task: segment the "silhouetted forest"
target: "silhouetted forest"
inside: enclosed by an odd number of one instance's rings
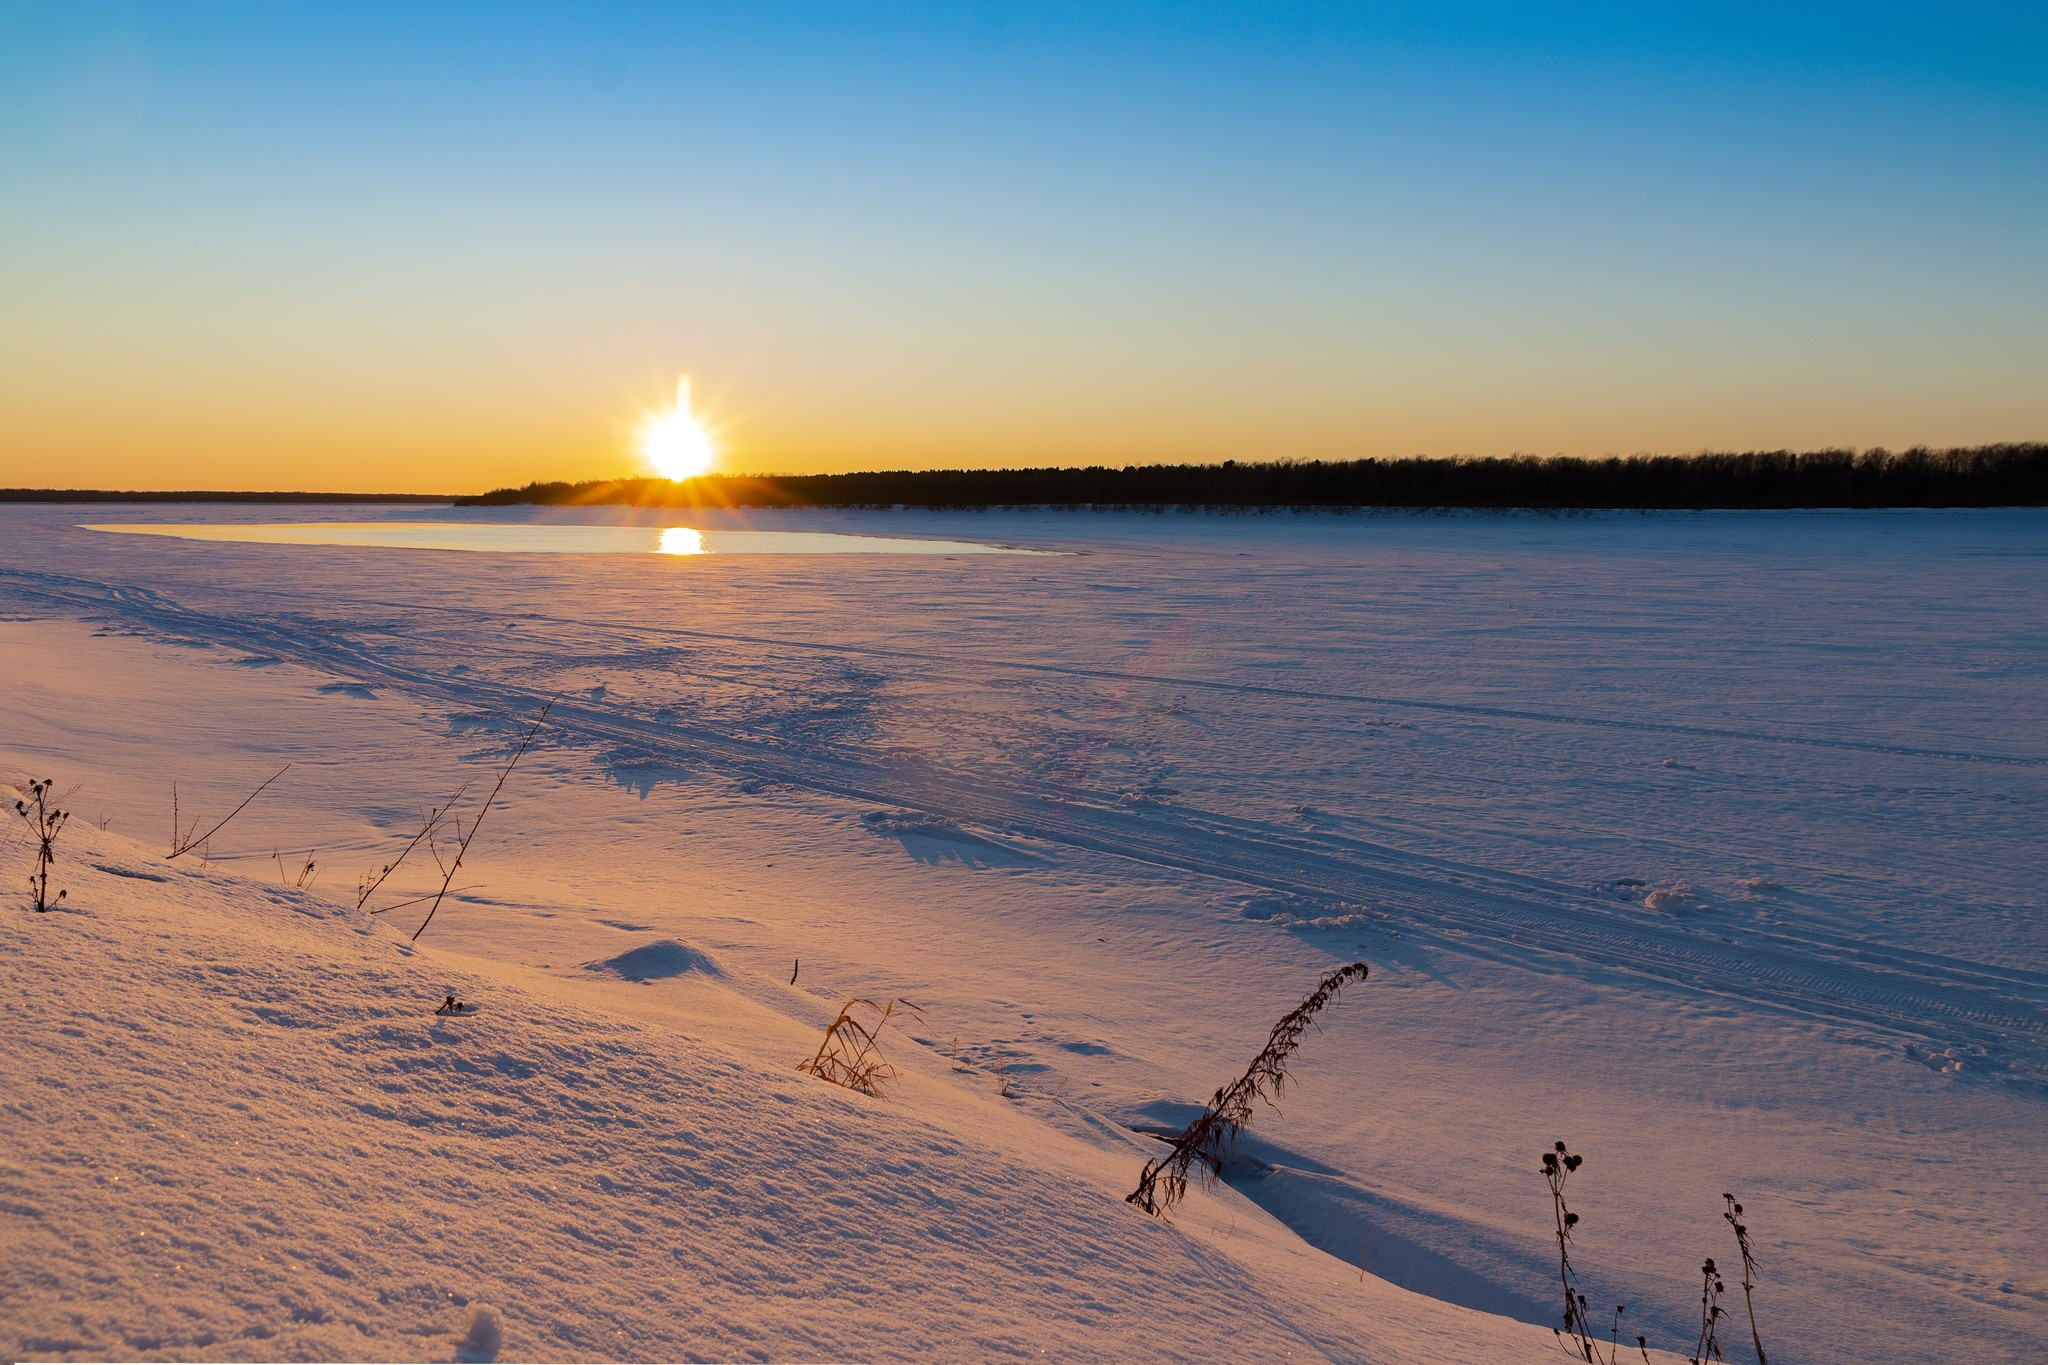
[[[1000,506],[1241,508],[1732,509],[2048,506],[2048,443],[2015,443],[1952,449],[1786,451],[1619,457],[1419,458],[1067,468],[905,471],[785,476],[713,475],[683,482],[649,479],[534,484],[456,500],[463,504],[612,504],[690,508],[767,506],[969,508]]]
[[[0,502],[65,503],[149,503],[342,504],[428,504],[454,501],[453,496],[367,493],[188,491],[165,492],[65,489],[0,488]]]

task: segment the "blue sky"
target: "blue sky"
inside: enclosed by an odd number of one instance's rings
[[[1070,6],[142,5],[0,4],[0,483],[24,462],[60,460],[80,484],[445,488],[633,471],[632,430],[684,371],[711,405],[727,467],[761,469],[1934,443],[2039,438],[2048,428],[2048,19],[2021,6]]]

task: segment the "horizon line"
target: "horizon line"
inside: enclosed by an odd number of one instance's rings
[[[579,479],[537,479],[470,492],[370,492],[341,490],[189,489],[139,489],[0,487],[0,503],[121,502],[222,502],[448,504],[529,490],[668,483],[678,487],[723,481],[821,480],[890,477],[1080,473],[1107,471],[1212,471],[1225,469],[1456,463],[1549,463],[1620,464],[1736,456],[1805,459],[1847,456],[1857,458],[2042,450],[2048,441],[2006,441],[1962,446],[1833,446],[1798,452],[1788,447],[1743,451],[1702,448],[1680,453],[1638,451],[1626,455],[1611,452],[1596,456],[1532,453],[1371,456],[1334,460],[1294,457],[1173,463],[956,466],[809,472],[785,471],[751,473],[712,471],[678,481],[640,472]]]

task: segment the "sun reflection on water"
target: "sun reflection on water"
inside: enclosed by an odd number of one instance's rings
[[[670,527],[659,531],[658,553],[670,555],[700,555],[706,552],[702,535],[698,530],[686,527]]]

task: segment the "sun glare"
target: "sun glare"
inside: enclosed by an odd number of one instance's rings
[[[677,481],[693,478],[708,472],[714,460],[715,450],[708,434],[691,411],[690,382],[687,375],[679,380],[675,406],[671,411],[651,417],[643,428],[640,439],[642,456],[660,477]]]

